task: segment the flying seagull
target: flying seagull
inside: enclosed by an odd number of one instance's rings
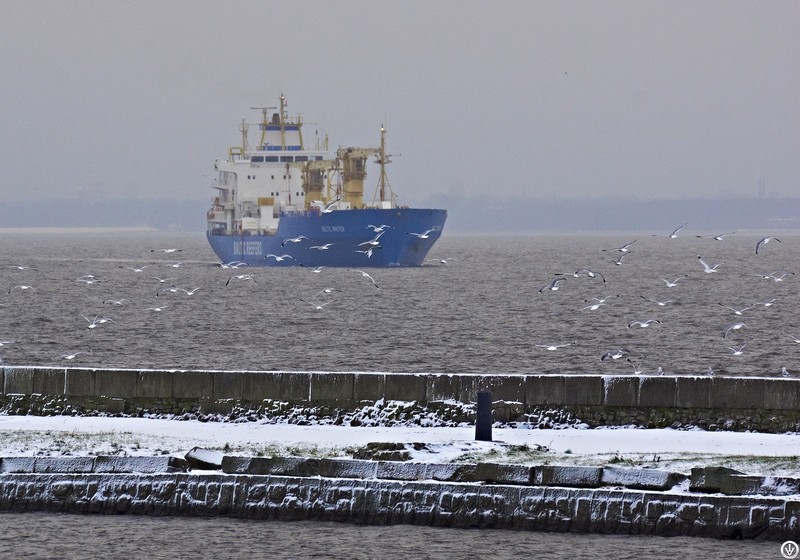
[[[378,226],[370,224],[365,227],[371,229],[372,229],[374,233],[381,233],[387,228],[392,228],[392,226],[385,224]]]
[[[633,368],[633,374],[635,375],[639,375],[643,373],[643,370],[633,361],[629,358],[626,358],[626,360]],[[641,358],[643,359],[638,364],[642,364],[645,358]]]
[[[722,241],[725,237],[729,235],[732,235],[737,232],[727,232],[729,233],[724,233],[716,235],[708,236],[697,235],[696,237],[701,238],[709,238],[713,239],[717,241]]]
[[[642,328],[646,328],[652,323],[662,324],[660,320],[654,319],[648,319],[643,321],[638,320],[628,323],[627,328],[631,328],[634,326],[638,326]]]
[[[540,294],[545,290],[557,291],[559,288],[558,283],[566,279],[562,277],[559,277],[552,280],[550,283],[543,286],[538,290]]]
[[[590,278],[594,278],[598,276],[602,279],[603,283],[606,283],[606,280],[602,273],[594,271],[587,269],[582,269],[574,272],[572,277],[578,277],[582,274],[586,274]]]
[[[421,239],[427,239],[429,238],[431,233],[437,230],[434,229],[429,229],[421,233],[409,232],[406,234],[411,235]]]
[[[299,243],[303,241],[304,240],[308,240],[308,238],[307,237],[303,235],[299,235],[299,236],[291,238],[285,238],[281,244],[282,247],[286,245],[288,243]]]
[[[732,351],[732,355],[737,356],[739,356],[743,354],[743,350],[746,345],[747,344],[743,344],[737,348],[732,347],[728,347],[728,349]]]
[[[755,254],[758,254],[760,246],[762,245],[766,245],[770,240],[774,240],[780,243],[782,241],[781,240],[773,236],[768,236],[758,241],[756,245]]]
[[[703,260],[701,256],[698,256],[697,258],[699,262],[704,268],[704,272],[707,273],[714,273],[718,272],[717,268],[721,263],[716,264],[712,267],[710,266]]]
[[[225,286],[229,285],[231,281],[236,280],[250,280],[256,283],[255,279],[253,278],[252,274],[243,274],[239,275],[235,275],[230,277],[229,278],[226,282]]]
[[[573,342],[561,344],[539,345],[535,345],[535,347],[542,348],[543,348],[549,351],[554,351],[564,347],[570,346],[577,343],[574,340]]]
[[[666,279],[662,279],[665,283],[668,288],[674,287],[677,286],[678,281],[683,277],[679,277],[671,281],[670,281]],[[684,277],[686,276],[685,274]]]
[[[35,291],[33,287],[29,285],[17,285],[8,290],[8,294],[11,294],[17,290],[24,291],[29,291],[27,290]]]
[[[311,201],[311,205],[318,207],[322,213],[329,213],[333,211],[333,206],[341,200],[337,198],[325,204],[321,201]]]
[[[637,240],[638,239],[634,239],[634,240],[626,244],[616,248],[612,249],[609,250],[612,251],[617,251],[622,253],[626,253],[630,252],[630,248]],[[603,249],[603,251],[607,251],[607,249]]]
[[[615,350],[605,352],[601,357],[601,361],[604,361],[608,359],[616,360],[630,353],[628,350],[623,348],[620,348]]]
[[[685,227],[688,223],[684,223],[684,224],[675,229],[669,234],[654,234],[654,236],[659,236],[668,237],[672,239],[676,238],[678,235],[679,231]]]
[[[755,306],[753,305],[736,308],[728,306],[726,306],[723,304],[718,302],[718,304],[730,310],[735,314],[740,316],[744,314],[744,312]]]
[[[640,295],[641,298],[656,304],[657,305],[661,307],[663,307],[671,303],[675,303],[675,300],[666,300],[662,301],[654,299],[648,298],[642,295]]]
[[[731,331],[735,331],[744,328],[749,328],[745,323],[741,322],[737,322],[731,324],[726,327],[723,333],[722,337],[725,338]]]
[[[317,310],[323,310],[324,306],[325,306],[331,303],[336,300],[331,300],[320,304],[315,302],[305,300],[301,299],[300,301],[302,301],[311,305]]]
[[[375,281],[372,276],[365,272],[357,269],[346,269],[349,271],[360,273],[363,277],[368,279],[372,282],[375,287],[376,288],[380,288],[379,287]]]
[[[621,254],[617,260],[612,260],[612,261],[615,265],[620,266],[623,264],[622,262],[625,257],[631,253],[626,252]]]
[[[277,262],[281,262],[284,260],[288,259],[295,260],[293,259],[295,258],[290,255],[286,254],[280,255],[273,254],[269,254],[264,256],[265,259],[274,258]]]

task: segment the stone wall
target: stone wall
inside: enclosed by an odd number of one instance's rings
[[[205,371],[14,367],[0,368],[0,410],[9,413],[78,413],[87,411],[126,414],[146,412],[176,414],[186,413],[227,414],[236,409],[254,409],[271,413],[263,403],[282,403],[287,406],[315,406],[327,411],[348,410],[383,399],[410,402],[423,406],[445,403],[474,403],[478,390],[490,389],[495,405],[495,418],[501,421],[527,421],[536,424],[544,415],[561,414],[593,426],[634,424],[650,427],[693,425],[714,429],[780,432],[800,430],[800,379],[753,377],[645,376],[505,374],[432,374],[253,371]]]
[[[223,457],[221,470],[181,472],[187,466],[166,458],[127,458],[109,457],[41,458],[23,457],[0,459],[0,511],[24,512],[31,511],[157,515],[216,516],[287,521],[311,520],[380,525],[395,524],[636,535],[695,536],[718,538],[755,538],[783,541],[800,537],[800,503],[796,496],[764,496],[752,481],[739,487],[752,489],[754,494],[733,496],[719,494],[719,484],[736,473],[714,471],[692,474],[692,487],[679,489],[686,477],[668,472],[616,468],[500,465],[488,464],[422,464],[322,459]],[[798,480],[789,480],[787,490],[797,492]]]

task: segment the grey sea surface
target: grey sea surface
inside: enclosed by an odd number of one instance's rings
[[[326,559],[457,559],[480,558],[513,559],[521,558],[586,560],[599,558],[628,559],[674,558],[731,559],[780,559],[780,543],[764,541],[722,540],[686,537],[621,536],[436,528],[403,525],[387,526],[348,525],[325,522],[280,522],[243,520],[220,517],[212,518],[190,518],[34,513],[0,515],[0,558],[73,559],[141,558],[173,560],[177,558],[228,559],[274,558],[279,559],[311,558]]]
[[[800,304],[800,236],[782,235],[754,252],[760,233],[735,233],[719,241],[687,231],[674,238],[653,235],[445,236],[435,246],[425,267],[380,269],[364,267],[376,284],[354,270],[327,268],[317,273],[306,267],[222,269],[202,233],[3,233],[0,245],[0,341],[14,341],[0,346],[2,365],[144,368],[495,373],[653,374],[660,367],[666,374],[705,375],[709,367],[717,375],[776,376],[784,369],[800,375],[800,320],[796,314]],[[600,359],[605,353],[621,348],[630,352],[622,359]],[[716,273],[705,273],[698,256],[711,266],[718,264]],[[614,250],[635,240],[627,253]],[[563,273],[555,291],[546,288]],[[746,326],[722,334],[736,322]],[[630,323],[652,320],[646,328]]]

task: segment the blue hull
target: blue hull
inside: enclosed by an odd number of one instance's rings
[[[441,234],[447,215],[447,210],[394,208],[384,209],[342,210],[328,213],[308,212],[304,214],[286,215],[281,217],[276,235],[219,235],[209,231],[207,237],[213,250],[223,263],[242,261],[251,266],[321,266],[361,268],[370,267],[420,266]],[[374,238],[376,234],[368,226],[388,226],[369,256],[364,253],[370,246],[361,244]],[[410,234],[422,233],[432,229],[425,239]],[[298,242],[286,241],[301,236],[306,237]],[[269,254],[290,257],[277,260]],[[325,249],[320,249],[327,244],[331,244]]]

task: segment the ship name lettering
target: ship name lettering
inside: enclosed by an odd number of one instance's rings
[[[233,255],[262,255],[262,246],[260,241],[240,241],[238,240],[233,242]]]
[[[325,233],[330,233],[332,232],[341,233],[345,232],[345,227],[340,225],[338,226],[321,226],[321,231]]]

